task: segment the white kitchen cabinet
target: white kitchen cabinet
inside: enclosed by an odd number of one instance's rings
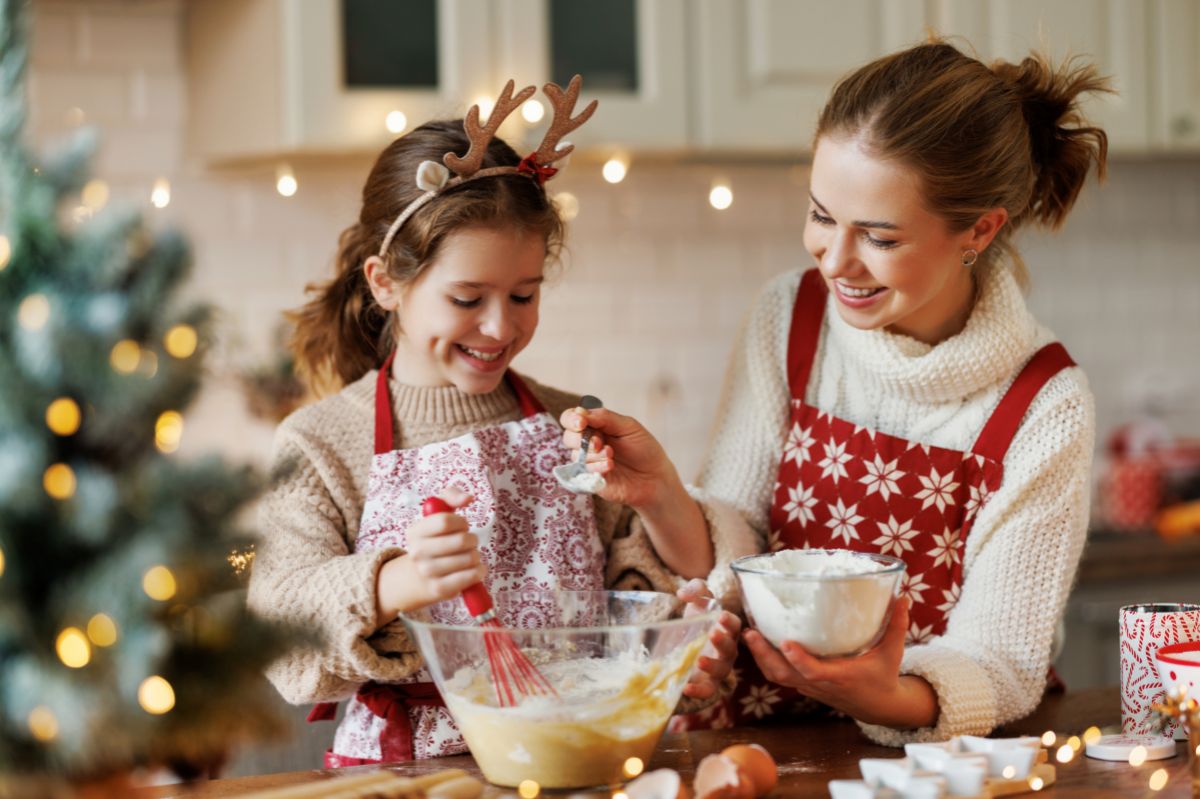
[[[399,88],[347,88],[341,43],[342,7],[339,0],[208,0],[187,4],[190,149],[211,163],[301,153],[375,152],[391,138],[384,121],[393,109],[405,113],[410,127],[431,118],[463,114],[468,101],[497,94],[492,68],[491,4],[486,0],[436,0],[436,22],[431,33],[436,41],[436,79],[430,85]]]
[[[1156,111],[1155,121],[1156,143],[1163,149],[1176,152],[1197,152],[1200,148],[1200,5],[1194,0],[1154,0],[1152,5],[1157,45],[1154,49],[1154,61],[1151,74]]]
[[[931,4],[929,25],[942,34],[961,36],[973,45],[985,62],[998,58],[1018,62],[1032,50],[1044,51],[1057,62],[1069,55],[1078,55],[1097,64],[1101,73],[1112,77],[1118,94],[1088,96],[1082,105],[1089,118],[1107,132],[1111,152],[1145,152],[1153,140],[1149,93],[1150,11],[1144,0],[937,0]]]
[[[608,77],[589,75],[586,62],[576,64],[584,76],[584,102],[595,98],[601,103],[598,111],[587,124],[567,137],[581,147],[608,151],[624,149],[676,151],[688,146],[687,20],[684,0],[627,0],[623,3],[582,3],[574,0],[556,5],[560,13],[573,11],[585,20],[590,14],[607,15],[606,25],[620,27],[618,39],[632,39],[626,74]],[[494,0],[497,80],[510,76],[527,85],[540,87],[549,80],[567,81],[568,74],[555,75],[554,63],[570,66],[571,60],[555,50],[571,44],[555,40],[560,27],[552,24],[551,16],[556,7],[552,0]],[[578,30],[577,35],[599,34],[602,46],[603,32]],[[530,132],[537,133],[549,123],[549,116]]]
[[[920,0],[840,0],[834,3],[823,0],[700,0],[691,6],[695,16],[694,89],[697,98],[695,140],[702,149],[790,153],[808,149],[818,116],[835,81],[846,72],[881,55],[921,40],[925,23],[924,3]]]

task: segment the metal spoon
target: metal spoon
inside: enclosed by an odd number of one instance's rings
[[[574,461],[555,467],[552,472],[560,484],[565,488],[575,493],[594,493],[604,488],[605,482],[603,477],[598,474],[587,472],[586,459],[594,429],[586,426],[581,437],[579,457]],[[589,410],[599,409],[604,406],[600,399],[591,395],[584,395],[580,401],[580,407]]]

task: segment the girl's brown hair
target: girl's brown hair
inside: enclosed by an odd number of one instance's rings
[[[981,264],[993,263],[1007,253],[1019,282],[1028,282],[1024,265],[1011,240],[1012,232],[1031,220],[1053,229],[1061,225],[1075,201],[1093,164],[1104,179],[1108,141],[1103,129],[1089,125],[1079,110],[1079,99],[1083,93],[1112,91],[1109,81],[1099,75],[1094,65],[1070,60],[1056,67],[1036,52],[1016,64],[996,60],[990,67],[939,39],[875,60],[840,81],[820,115],[815,140],[830,136],[857,138],[875,155],[907,165],[919,175],[927,208],[944,218],[953,232],[969,229],[989,208],[1004,207],[1010,219],[980,258]]]
[[[424,192],[416,184],[416,171],[423,160],[441,162],[446,152],[465,153],[470,145],[461,120],[432,121],[393,141],[378,157],[363,186],[362,207],[357,223],[341,232],[334,279],[305,287],[312,297],[304,306],[286,315],[295,325],[291,343],[299,374],[317,394],[326,393],[356,380],[379,365],[393,347],[398,331],[395,316],[375,304],[362,267],[367,258],[378,253],[386,232],[398,215]],[[449,233],[473,226],[498,227],[533,232],[545,238],[549,260],[557,256],[562,240],[564,223],[539,182],[521,173],[475,179],[450,189],[418,210],[397,232],[383,258],[388,276],[402,284],[412,283],[435,258]],[[481,167],[516,166],[521,160],[515,151],[499,138],[491,138]]]

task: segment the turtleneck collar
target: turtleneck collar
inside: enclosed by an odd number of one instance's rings
[[[846,323],[832,304],[835,300],[831,295],[826,310],[830,337],[835,346],[843,350],[868,379],[882,384],[887,391],[898,393],[915,401],[935,403],[969,396],[1017,370],[1029,356],[1037,334],[1037,323],[1027,308],[1020,288],[1009,270],[1001,265],[983,272],[978,298],[964,329],[957,334],[935,345],[926,344],[907,336],[882,330],[860,330]]]

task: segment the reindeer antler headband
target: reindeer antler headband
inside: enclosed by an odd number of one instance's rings
[[[468,152],[462,157],[450,152],[443,156],[444,165],[432,160],[421,161],[416,174],[416,185],[426,192],[408,205],[390,226],[383,240],[378,255],[383,257],[397,232],[416,211],[442,192],[471,180],[505,174],[527,174],[541,185],[559,171],[552,164],[570,155],[575,146],[561,141],[562,137],[579,127],[589,119],[599,103],[594,99],[576,116],[571,116],[581,88],[581,76],[575,75],[565,91],[555,83],[544,84],[543,91],[553,108],[553,120],[539,147],[514,166],[499,166],[480,169],[489,143],[507,116],[535,93],[535,86],[527,86],[513,97],[515,83],[510,78],[483,127],[479,122],[480,110],[478,105],[472,105],[464,120],[464,128],[470,142]],[[449,176],[452,169],[456,176]]]

